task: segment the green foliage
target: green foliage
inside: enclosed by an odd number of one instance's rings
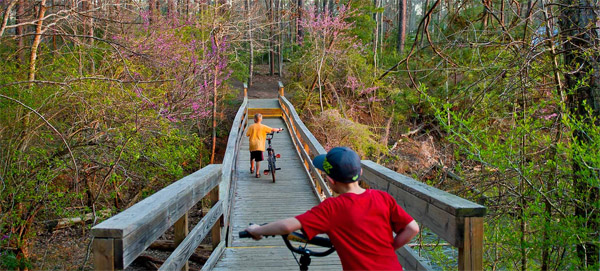
[[[549,96],[553,89],[508,88],[502,83],[491,84],[484,80],[477,83],[468,83],[477,80],[476,76],[466,72],[456,91],[422,91],[429,93],[425,97],[435,113],[436,120],[446,134],[444,138],[458,148],[457,158],[460,171],[468,172],[477,167],[483,167],[481,174],[472,175],[489,200],[492,209],[486,228],[486,251],[495,251],[486,257],[487,264],[500,269],[520,268],[521,260],[525,256],[529,268],[540,269],[544,250],[548,253],[548,263],[559,269],[569,269],[580,265],[579,260],[574,252],[574,246],[584,240],[595,243],[593,229],[585,222],[596,217],[573,217],[574,209],[584,201],[577,201],[586,197],[573,189],[572,163],[579,158],[588,169],[581,172],[584,181],[594,187],[598,186],[598,174],[592,169],[600,167],[600,159],[595,155],[586,155],[598,148],[599,131],[597,127],[563,110],[565,106],[556,92]],[[580,129],[593,140],[582,142],[576,140],[565,131]],[[500,73],[498,64],[485,71],[491,74]],[[506,74],[513,74],[510,65],[505,63]],[[584,204],[598,205],[597,201]],[[593,119],[591,112],[586,118]],[[535,76],[535,65],[531,72]]]
[[[358,38],[358,40],[364,44],[369,44],[373,38],[373,30],[376,25],[372,15],[376,12],[382,12],[382,9],[377,9],[373,6],[373,2],[369,0],[359,0],[357,1],[351,1],[351,2],[350,8],[356,11],[353,15],[345,20],[354,24],[352,28],[348,32],[350,36],[354,36]],[[339,2],[342,4],[347,5],[350,1],[344,0]]]
[[[29,269],[33,267],[31,263],[28,259],[18,258],[17,257],[13,252],[9,251],[1,251],[0,249],[0,267],[4,270],[10,270]]]
[[[336,110],[331,109],[323,112],[312,121],[309,129],[314,132],[314,134],[321,138],[327,138],[327,141],[324,146],[327,150],[328,149],[338,146],[347,146],[353,149],[362,157],[368,157],[374,154],[378,154],[387,150],[384,146],[377,141],[373,132],[371,132],[369,126],[361,124],[345,118]]]
[[[246,82],[248,78],[248,70],[249,54],[249,50],[234,50],[234,53],[229,55],[229,66],[233,71],[232,76],[236,79],[241,82]]]
[[[45,230],[38,221],[50,221],[67,217],[81,217],[93,210],[108,209],[115,213],[209,163],[210,151],[206,144],[210,132],[206,114],[180,121],[164,118],[160,110],[179,105],[166,103],[150,103],[164,100],[178,83],[186,84],[189,74],[184,78],[173,78],[177,68],[184,69],[183,65],[172,69],[163,65],[163,59],[152,59],[152,54],[139,54],[125,42],[115,47],[103,42],[89,46],[84,43],[73,44],[67,41],[52,52],[43,42],[37,62],[37,79],[44,82],[31,84],[15,83],[27,80],[28,67],[15,59],[15,48],[13,40],[3,39],[0,48],[0,59],[3,67],[0,71],[0,94],[17,100],[31,109],[9,99],[0,97],[0,207],[0,238],[0,246],[16,248],[16,251],[0,251],[0,269],[32,268],[26,251],[32,247],[40,230]],[[172,30],[167,37],[177,38],[173,45],[208,36],[206,28],[183,27]],[[235,93],[224,88],[219,90],[219,101],[235,107]],[[247,56],[229,55],[239,75],[246,72],[241,64]],[[127,30],[142,38],[149,38],[132,28]],[[219,135],[226,136],[228,129],[219,129]]]

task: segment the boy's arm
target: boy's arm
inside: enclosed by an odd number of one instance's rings
[[[271,128],[271,132],[278,132],[283,130],[283,128]]]
[[[302,227],[300,221],[293,217],[288,218],[266,224],[267,225],[260,226],[255,224],[250,226],[245,230],[252,235],[254,240],[260,240],[263,235],[279,235],[288,234],[301,228]]]
[[[400,232],[396,235],[394,239],[393,246],[395,250],[403,246],[407,243],[414,238],[419,231],[419,227],[415,220],[413,220]]]

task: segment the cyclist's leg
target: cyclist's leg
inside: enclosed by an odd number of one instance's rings
[[[256,172],[255,170],[256,174],[255,175],[257,178],[260,177],[260,160],[261,162],[264,159],[262,150],[259,155],[255,156],[255,158],[256,168],[255,166]]]

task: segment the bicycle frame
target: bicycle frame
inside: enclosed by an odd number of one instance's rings
[[[276,180],[275,175],[275,171],[281,169],[276,167],[276,158],[280,158],[280,154],[275,154],[275,152],[272,146],[271,141],[273,138],[274,134],[273,132],[267,134],[267,139],[266,139],[268,143],[267,152],[267,159],[268,169],[263,172],[264,175],[268,175],[270,171],[272,176],[273,184]]]

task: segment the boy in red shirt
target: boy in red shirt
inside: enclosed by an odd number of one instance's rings
[[[329,183],[332,190],[341,195],[327,199],[304,214],[270,223],[262,226],[254,225],[249,226],[246,230],[257,240],[261,239],[263,235],[277,235],[288,234],[301,228],[310,240],[319,233],[326,233],[336,249],[341,261],[344,270],[403,270],[394,251],[405,245],[419,232],[419,226],[396,202],[388,193],[382,191],[362,188],[358,185],[358,180],[362,172],[359,156],[349,148],[343,147],[335,147],[325,155],[316,156],[313,160],[314,166],[325,172]]]
[[[248,129],[246,134],[249,138],[250,162],[251,166],[250,171],[251,175],[255,170],[254,163],[256,160],[256,173],[255,177],[260,179],[260,161],[264,161],[263,154],[265,150],[265,142],[267,134],[273,132],[278,132],[284,130],[281,128],[272,128],[261,123],[262,119],[262,114],[258,113],[254,115],[254,124],[250,125]]]

